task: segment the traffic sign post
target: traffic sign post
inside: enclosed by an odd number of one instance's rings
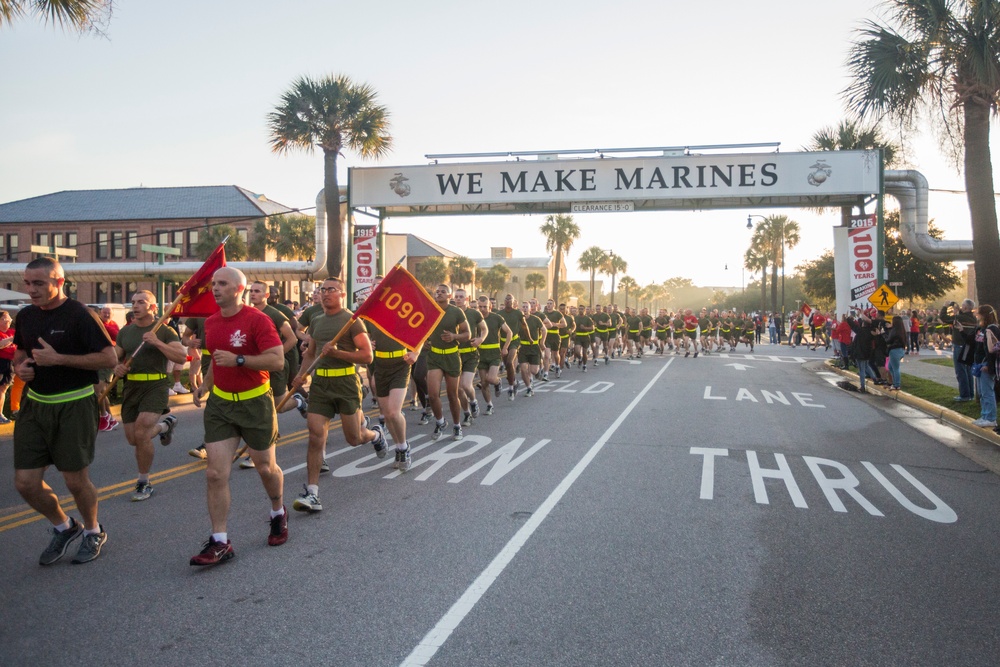
[[[887,284],[882,284],[875,292],[868,297],[869,302],[874,306],[880,310],[887,312],[892,309],[899,299]]]

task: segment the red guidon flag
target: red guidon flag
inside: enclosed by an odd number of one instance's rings
[[[207,317],[219,311],[219,307],[216,302],[211,289],[212,277],[216,270],[226,266],[224,243],[220,243],[197,272],[179,289],[177,302],[169,314],[175,317]]]
[[[812,312],[812,308],[805,302],[803,302],[801,309],[801,311],[804,315],[808,317],[811,313]]]
[[[418,281],[398,263],[388,273],[372,290],[367,298],[354,314],[355,318],[363,319],[371,323],[387,335],[411,351],[422,345],[443,317],[445,313]]]

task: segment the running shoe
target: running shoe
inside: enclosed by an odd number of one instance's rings
[[[235,555],[230,539],[224,542],[217,542],[211,538],[204,544],[201,552],[190,559],[190,566],[207,566],[214,565],[233,558]]]
[[[283,506],[281,515],[269,519],[270,527],[270,533],[268,537],[268,546],[278,546],[284,544],[288,538],[287,520],[288,516],[287,509]]]
[[[432,436],[432,440],[437,441],[442,435],[447,422],[436,422],[434,430]]]
[[[385,432],[385,426],[377,425],[371,428],[377,435],[376,439],[372,442],[377,458],[384,459],[387,454],[387,438]]]
[[[472,402],[470,405],[471,411],[471,415],[472,419],[476,419],[480,416],[480,412],[478,402]]]
[[[167,430],[159,434],[160,444],[164,446],[171,444],[174,430],[178,421],[176,416],[169,414],[163,418],[162,423],[167,424]]]
[[[513,387],[509,387],[507,392],[508,394],[508,400],[511,401],[515,400],[515,394],[514,389]]]
[[[195,458],[203,459],[207,459],[207,454],[204,443],[199,446],[200,447],[190,449],[188,452],[189,455]]]
[[[52,527],[53,536],[47,548],[44,550],[39,559],[39,564],[43,566],[52,565],[63,557],[71,543],[82,536],[84,531],[83,526],[70,516],[70,527],[62,531],[58,531]]]
[[[310,493],[307,486],[304,486],[304,491],[293,503],[293,508],[297,511],[314,513],[323,510],[322,505],[320,500],[318,494]]]
[[[153,493],[153,488],[148,481],[144,482],[140,481],[136,483],[135,489],[131,497],[131,502],[140,502],[149,499]]]
[[[534,396],[534,391],[532,387],[528,387],[525,392],[525,397],[530,397]]]
[[[240,459],[239,466],[242,469],[246,469],[255,468],[255,464],[248,454],[247,456]]]
[[[298,411],[303,418],[307,418],[308,412],[308,402],[305,396],[297,392],[292,395],[292,397],[296,402]]]
[[[410,449],[408,448],[404,450],[395,450],[395,462],[393,467],[397,469],[401,472],[405,472],[409,470],[411,466],[411,456]]]
[[[171,389],[178,395],[189,394],[190,390],[186,388],[178,381]]]
[[[462,439],[463,435],[463,431],[461,425],[455,425],[453,428],[453,439],[458,440]]]
[[[485,412],[485,415],[489,416],[494,414],[494,406],[491,404],[487,404]]]
[[[330,471],[330,467],[327,461],[324,459],[321,464],[320,469],[320,474],[329,473]]]
[[[471,427],[471,412],[463,412],[463,418],[461,424],[462,427]]]
[[[423,412],[417,424],[422,426],[429,424],[432,416],[431,413]]]
[[[73,564],[83,564],[94,560],[98,558],[102,547],[107,541],[107,535],[103,528],[103,526],[99,525],[99,532],[92,534],[84,533],[81,544],[76,555],[71,562]]]

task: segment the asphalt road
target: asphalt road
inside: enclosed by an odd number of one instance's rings
[[[480,418],[461,441],[430,442],[430,427],[416,427],[418,413],[407,412],[415,466],[401,476],[368,448],[346,449],[338,429],[331,432],[327,456],[333,472],[321,478],[322,513],[291,513],[289,542],[278,548],[266,547],[268,505],[255,471],[233,469],[230,532],[237,558],[211,569],[187,565],[209,533],[202,464],[185,453],[202,440],[201,415],[190,405],[175,410],[181,420],[173,445],[157,450],[153,499],[131,503],[135,461],[121,431],[100,434],[92,477],[102,492],[100,515],[110,537],[99,561],[39,568],[36,558],[48,542],[46,521],[24,507],[10,482],[0,487],[1,664],[18,665],[487,665],[995,665],[1000,654],[1000,551],[996,513],[1000,498],[993,448],[887,399],[844,392],[815,362],[823,353],[765,349],[764,354],[619,360],[583,373],[574,367],[529,398],[500,399],[494,416]],[[289,509],[304,480],[305,423],[295,411],[282,415],[278,453]],[[0,438],[0,466],[12,471],[10,435]],[[47,478],[61,496],[66,491],[57,473]],[[974,448],[978,463],[961,454]]]

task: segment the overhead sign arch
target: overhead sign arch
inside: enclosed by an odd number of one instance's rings
[[[503,214],[548,214],[578,211],[646,211],[792,207],[805,208],[862,206],[868,198],[881,193],[883,172],[879,151],[766,152],[746,153],[694,153],[688,150],[643,149],[660,151],[659,155],[619,157],[615,151],[569,151],[565,153],[592,153],[597,156],[565,158],[562,153],[518,154],[492,154],[488,160],[456,161],[434,159],[430,164],[350,168],[348,183],[349,209],[376,209],[380,217]],[[838,312],[845,312],[850,305],[874,291],[874,284],[858,288],[837,278]],[[880,239],[870,279],[873,283],[884,271]],[[836,241],[837,255],[845,253]]]

